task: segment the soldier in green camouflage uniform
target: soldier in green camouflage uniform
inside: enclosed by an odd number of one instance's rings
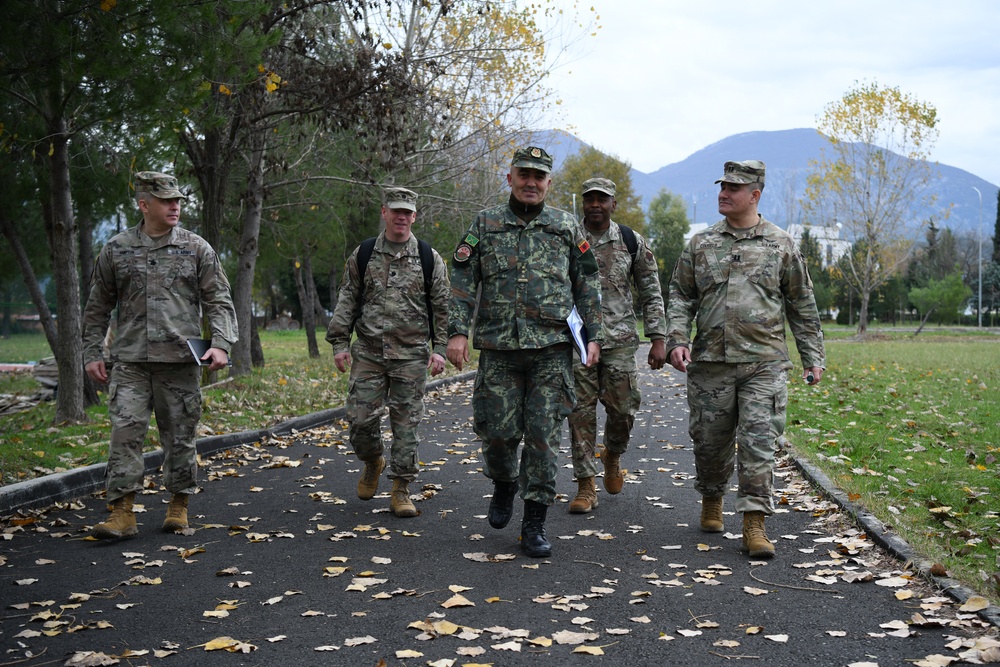
[[[350,367],[347,415],[351,445],[365,467],[357,487],[358,498],[369,501],[377,492],[379,478],[385,465],[380,425],[383,412],[387,406],[393,436],[389,477],[394,482],[389,504],[395,516],[412,517],[419,514],[409,496],[408,484],[417,476],[418,427],[424,415],[424,396],[428,367],[435,376],[444,370],[450,288],[446,267],[437,252],[433,251],[433,269],[430,296],[434,322],[429,321],[418,240],[410,231],[416,219],[416,194],[404,188],[386,189],[381,215],[386,228],[376,239],[364,276],[359,275],[358,248],[347,261],[337,305],[325,338],[333,347],[336,365],[342,373]],[[357,338],[351,346],[351,330],[357,331]],[[364,307],[358,314],[359,299],[363,299]],[[432,351],[427,347],[433,329]]]
[[[775,551],[764,530],[764,518],[773,513],[773,462],[778,439],[784,433],[787,398],[787,371],[792,367],[785,339],[786,320],[795,340],[803,365],[803,379],[813,385],[821,380],[825,362],[823,337],[812,285],[804,259],[788,234],[760,216],[756,210],[765,181],[765,164],[755,160],[725,163],[718,200],[720,213],[726,218],[691,239],[676,264],[669,287],[667,346],[671,365],[687,374],[691,437],[694,445],[697,473],[696,489],[702,494],[701,529],[707,532],[723,532],[723,498],[736,462],[738,466],[738,490],[735,511],[743,513],[743,548],[753,557],[772,557]],[[688,349],[692,320],[697,328],[693,348]]]
[[[594,454],[597,438],[597,400],[604,405],[606,413],[604,450],[601,455],[604,471],[604,488],[610,494],[620,493],[624,481],[619,458],[627,449],[635,416],[641,401],[635,357],[639,342],[632,288],[634,282],[642,311],[646,336],[653,342],[646,361],[653,370],[662,368],[666,359],[665,335],[666,323],[656,260],[645,239],[635,232],[636,252],[634,259],[623,237],[623,229],[610,218],[617,206],[615,182],[605,178],[592,178],[583,183],[583,230],[599,265],[602,291],[603,331],[600,363],[590,367],[576,362],[574,369],[577,402],[569,418],[574,472],[578,483],[578,493],[568,508],[571,513],[588,513],[597,507]]]
[[[163,529],[168,532],[187,527],[187,497],[197,491],[196,427],[201,415],[200,369],[187,345],[188,338],[200,338],[202,315],[207,317],[211,333],[211,347],[202,358],[213,371],[228,365],[228,353],[237,339],[237,323],[228,280],[213,248],[199,236],[179,226],[182,194],[174,177],[156,172],[136,173],[135,194],[144,221],[112,238],[100,253],[95,266],[83,324],[84,361],[88,375],[96,382],[108,383],[107,367],[102,348],[112,311],[117,307],[117,334],[110,351],[112,365],[109,390],[109,411],[112,429],[106,473],[107,498],[112,507],[112,518],[93,527],[95,538],[127,537],[138,533],[132,505],[136,492],[142,489],[144,470],[142,448],[154,410],[164,456],[164,486],[172,495]]]
[[[468,342],[477,305],[473,345],[481,351],[473,398],[475,432],[483,441],[484,473],[495,482],[488,520],[494,528],[503,528],[511,518],[514,497],[519,487],[525,504],[521,545],[530,557],[546,557],[552,552],[544,531],[545,514],[555,497],[556,461],[562,422],[575,404],[572,374],[572,346],[567,318],[575,305],[586,327],[588,365],[596,364],[600,357],[601,315],[598,267],[580,227],[569,213],[545,206],[544,199],[551,182],[552,157],[538,147],[516,150],[507,179],[512,192],[508,203],[480,212],[455,250],[452,273],[452,296],[449,321],[448,359],[459,369],[469,360]],[[517,449],[523,437],[524,442],[519,461]]]

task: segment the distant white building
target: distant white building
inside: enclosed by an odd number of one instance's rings
[[[850,246],[850,242],[840,238],[841,226],[839,223],[832,227],[812,225],[790,224],[786,230],[793,239],[797,248],[800,246],[803,234],[807,229],[811,238],[818,242],[820,248],[822,267],[826,268],[835,263],[847,252]]]
[[[706,229],[710,226],[708,223],[693,223],[689,225],[689,230],[684,236],[684,240],[685,244],[696,234]]]

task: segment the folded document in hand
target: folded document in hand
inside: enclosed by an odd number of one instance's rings
[[[567,318],[567,320],[573,341],[578,352],[579,352],[582,362],[586,363],[588,357],[587,352],[587,344],[588,344],[586,327],[575,305]]]
[[[200,339],[192,338],[187,340],[187,344],[195,360],[199,365],[206,366],[211,365],[211,360],[207,360],[201,359],[211,347],[211,339]],[[229,359],[228,366],[232,366],[232,361]]]

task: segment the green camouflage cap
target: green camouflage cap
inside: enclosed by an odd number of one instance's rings
[[[612,180],[605,178],[592,178],[585,181],[582,186],[582,195],[592,191],[598,191],[614,197],[616,196],[616,185]]]
[[[535,169],[548,173],[552,172],[553,158],[544,149],[536,147],[529,147],[516,150],[510,167],[517,167]]]
[[[725,182],[739,184],[744,184],[759,183],[763,185],[765,181],[765,164],[757,160],[749,160],[745,161],[727,161],[724,165],[724,176],[714,182],[716,183]]]
[[[135,179],[135,189],[136,193],[148,193],[159,199],[187,199],[187,197],[179,188],[177,179],[167,174],[150,171],[136,172]]]
[[[391,209],[404,209],[415,212],[416,208],[417,194],[410,190],[403,188],[395,187],[397,188],[388,188],[384,190],[385,204],[386,208]]]

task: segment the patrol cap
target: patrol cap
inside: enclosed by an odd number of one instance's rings
[[[397,187],[385,189],[384,193],[386,209],[403,209],[415,212],[416,208],[417,194],[414,192],[405,188]]]
[[[525,148],[517,149],[514,154],[511,167],[517,167],[535,169],[548,173],[552,172],[553,158],[544,149],[537,147],[527,147]]]
[[[162,199],[177,199],[175,198],[187,199],[187,197],[179,188],[177,179],[170,175],[158,172],[148,171],[142,171],[135,174],[135,189],[136,193],[148,193],[157,198]]]
[[[582,189],[582,195],[592,191],[597,191],[615,197],[616,195],[616,185],[612,180],[605,178],[592,178],[583,182]]]
[[[763,185],[765,181],[765,164],[757,160],[749,160],[745,161],[727,161],[724,165],[724,176],[714,182],[717,184],[723,182],[739,184],[744,184],[759,183]]]

